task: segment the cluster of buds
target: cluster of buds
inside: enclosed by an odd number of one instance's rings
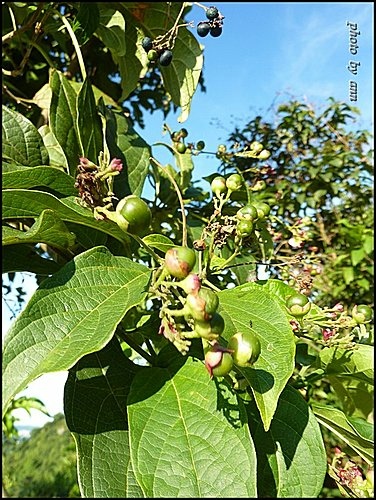
[[[100,155],[99,161],[99,165],[95,164],[85,157],[81,157],[79,165],[77,166],[78,174],[77,174],[74,186],[78,189],[78,194],[81,199],[83,204],[93,209],[99,206],[103,206],[113,195],[112,190],[112,185],[107,181],[122,172],[123,166],[121,159],[113,158],[107,166]]]
[[[329,467],[329,473],[336,481],[341,492],[345,494],[345,496],[354,496],[358,498],[374,498],[374,472],[372,468],[368,470],[365,476],[359,466],[352,461],[348,459],[339,447],[335,447],[333,460]]]

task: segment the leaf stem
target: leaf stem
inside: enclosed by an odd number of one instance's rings
[[[124,341],[135,351],[142,357],[152,365],[153,365],[153,357],[149,354],[131,338],[131,336],[126,333],[121,325],[118,325],[117,329],[117,333],[123,341]]]

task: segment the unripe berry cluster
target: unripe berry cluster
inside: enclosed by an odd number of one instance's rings
[[[222,16],[216,7],[212,6],[206,9],[206,16],[207,20],[199,22],[197,26],[197,34],[201,37],[206,37],[209,33],[213,37],[218,37],[222,34],[223,22],[224,16]]]

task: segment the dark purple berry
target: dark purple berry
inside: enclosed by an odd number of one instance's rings
[[[210,23],[206,22],[200,22],[197,26],[197,33],[200,37],[204,37],[208,35],[210,31],[211,28]]]
[[[210,6],[206,11],[206,16],[209,20],[213,20],[217,18],[219,13],[217,8],[213,6]]]
[[[222,31],[222,27],[220,26],[215,26],[210,29],[210,35],[214,37],[219,37],[221,35]]]
[[[172,53],[170,50],[167,49],[163,51],[159,59],[159,61],[160,65],[164,66],[168,66],[171,63],[173,54]]]
[[[146,52],[149,52],[153,47],[153,42],[151,38],[149,37],[144,37],[142,41],[142,46]]]

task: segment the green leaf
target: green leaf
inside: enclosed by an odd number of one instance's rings
[[[30,167],[41,165],[48,164],[48,153],[43,143],[43,140],[35,126],[23,115],[3,105],[2,108],[3,115],[2,120],[2,158],[9,160],[17,164]]]
[[[150,147],[135,130],[131,127],[130,123],[123,113],[113,111],[102,106],[100,109],[106,120],[106,141],[112,158],[116,157],[122,160],[123,164],[123,169],[119,175],[115,177],[114,186],[114,191],[120,199],[129,194],[141,195],[145,181],[149,168],[151,152]]]
[[[99,154],[103,149],[103,142],[101,124],[99,116],[97,112],[94,94],[92,88],[88,79],[86,79],[81,88],[78,94],[77,103],[77,126],[81,148],[83,152],[83,156],[97,164]]]
[[[312,409],[318,421],[343,441],[365,460],[368,464],[373,465],[374,455],[373,444],[368,439],[364,439],[362,435],[366,432],[366,436],[369,437],[369,430],[363,430],[367,427],[367,423],[365,422],[358,433],[358,425],[353,426],[348,420],[343,412],[338,409],[326,406],[316,404],[312,404]],[[372,424],[368,424],[372,427]]]
[[[364,239],[363,247],[367,255],[373,252],[374,248],[374,239],[373,235],[366,235]]]
[[[147,368],[141,371],[135,376],[128,399],[128,412],[132,463],[136,478],[146,497],[194,497],[199,498],[256,497],[256,455],[249,431],[244,407],[224,382],[216,382],[210,379],[202,362],[188,358],[184,365],[174,363],[167,368]]]
[[[189,116],[192,99],[197,87],[203,64],[203,59],[202,50],[196,39],[188,29],[184,27],[179,30],[179,33],[173,51],[173,58],[170,65],[161,69],[164,84],[167,91],[171,96],[173,103],[181,107],[181,113],[178,118],[178,122],[183,123]]]
[[[353,267],[343,267],[342,270],[343,275],[346,285],[347,285],[353,281],[354,279],[354,271]]]
[[[52,91],[52,95],[49,112],[50,118],[50,127],[53,134],[63,150],[68,162],[69,174],[74,176],[79,162],[79,157],[83,155],[83,151],[78,137],[77,126],[77,94],[63,74],[55,70],[51,72],[50,84]]]
[[[286,386],[280,397],[273,421],[268,432],[264,430],[253,402],[249,404],[250,422],[250,428],[255,445],[258,459],[258,496],[262,498],[317,498],[322,488],[326,472],[326,455],[323,441],[318,423],[312,411],[299,393],[290,386]]]
[[[360,262],[363,260],[366,255],[366,252],[364,248],[363,247],[361,248],[355,249],[351,251],[351,262],[354,267]]]
[[[321,350],[319,356],[321,363],[321,368],[325,369],[327,374],[345,377],[365,382],[369,384],[373,384],[374,378],[374,346],[362,344],[357,344],[355,348],[351,350],[347,349],[342,349],[338,347],[327,347]]]
[[[122,11],[107,7],[103,2],[100,6],[100,23],[95,33],[110,51],[114,61],[118,66],[121,79],[122,95],[120,100],[125,100],[136,87],[140,77],[143,72],[143,65],[141,61],[142,52],[138,38],[138,31],[135,25],[135,20],[123,7],[127,4],[118,4]],[[144,51],[145,64],[147,57],[145,51]]]
[[[44,280],[23,311],[18,317],[5,337],[3,355],[3,409],[5,410],[12,397],[24,388],[33,380],[45,373],[70,369],[82,356],[103,348],[113,335],[117,325],[127,311],[133,306],[139,303],[145,291],[150,275],[149,269],[124,257],[115,257],[104,247],[97,247],[81,254],[67,264],[53,276]]]
[[[64,411],[67,424],[76,442],[78,461],[79,479],[82,496],[86,498],[143,498],[142,492],[135,479],[130,462],[128,425],[127,420],[126,404],[130,386],[138,367],[131,362],[123,353],[117,341],[114,337],[103,349],[85,356],[70,370],[64,392]]]
[[[114,237],[127,246],[129,242],[129,236],[125,233],[113,222],[104,220],[96,220],[93,215],[92,211],[78,204],[76,197],[68,197],[61,200],[50,194],[40,191],[36,191],[17,189],[3,190],[3,207],[2,219],[36,218],[46,209],[50,209],[56,212],[59,218],[66,222],[71,222],[90,227],[110,235]]]
[[[42,125],[38,130],[43,140],[43,142],[48,151],[50,159],[50,164],[52,167],[56,167],[65,171],[69,172],[67,159],[62,148],[58,142],[56,138],[50,129],[48,125]]]
[[[80,44],[83,45],[88,41],[98,26],[99,22],[99,11],[97,3],[93,2],[92,3],[80,2],[77,14],[75,18],[75,24],[77,23],[80,25],[75,30],[75,34],[78,39]]]
[[[235,333],[241,331],[253,331],[257,336],[261,345],[261,355],[252,368],[241,368],[240,370],[251,386],[265,429],[268,430],[277,406],[279,397],[294,370],[295,345],[294,336],[289,323],[283,310],[278,301],[261,286],[254,283],[248,283],[232,289],[219,292],[220,305],[218,310],[225,320],[225,329],[222,335],[227,341]]]
[[[149,234],[143,238],[143,240],[147,245],[151,247],[159,250],[165,254],[169,248],[173,247],[175,245],[172,240],[165,236],[160,234]]]
[[[2,226],[2,242],[3,246],[24,243],[44,243],[58,249],[64,250],[64,249],[72,247],[75,243],[75,235],[70,232],[65,225],[53,210],[44,210],[31,227],[26,231],[21,231],[12,227]]]
[[[365,382],[349,377],[333,376],[328,376],[328,381],[335,392],[341,404],[341,408],[346,415],[367,419],[373,414],[374,406],[374,385],[368,384]]]
[[[48,187],[56,192],[66,196],[73,196],[77,195],[77,190],[74,186],[74,179],[69,175],[62,171],[61,169],[49,166],[36,166],[33,168],[12,165],[3,167],[2,184],[3,189],[26,189],[42,187]]]

